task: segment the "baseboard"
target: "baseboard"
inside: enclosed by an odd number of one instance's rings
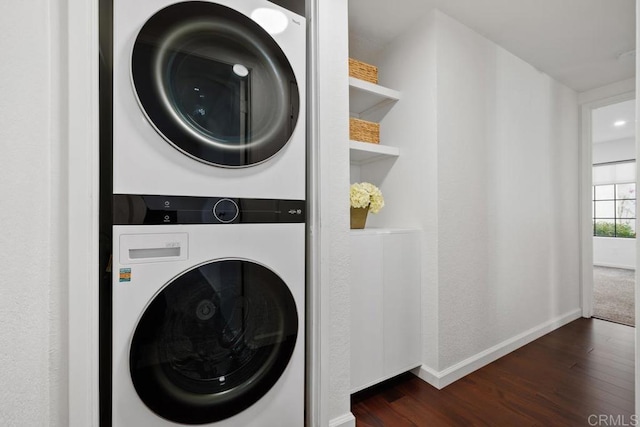
[[[594,266],[624,269],[631,270],[635,270],[635,266],[633,265],[625,265],[609,263],[603,263],[597,262],[599,263],[594,263]]]
[[[582,309],[575,309],[567,314],[557,317],[528,330],[486,350],[464,360],[448,368],[438,372],[425,365],[415,369],[412,372],[424,381],[439,389],[441,389],[476,370],[535,340],[548,333],[568,323],[581,317],[582,313]]]
[[[336,418],[333,418],[329,423],[329,427],[355,427],[355,418],[351,412],[348,413],[343,415]]]

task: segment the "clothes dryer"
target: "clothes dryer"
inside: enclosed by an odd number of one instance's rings
[[[303,199],[305,194],[306,146],[305,105],[306,23],[304,17],[266,0],[227,0],[205,1],[145,0],[134,1],[114,0],[113,9],[113,194],[169,194],[181,196],[213,196],[224,194],[247,198]]]
[[[263,199],[200,198],[149,196],[117,196],[115,202],[113,271],[112,420],[115,427],[197,425],[221,427],[299,427],[304,425],[305,236],[304,203]],[[165,217],[181,223],[164,223]]]

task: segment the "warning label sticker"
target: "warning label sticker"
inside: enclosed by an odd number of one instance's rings
[[[119,282],[130,282],[131,280],[131,268],[120,268],[119,273]]]

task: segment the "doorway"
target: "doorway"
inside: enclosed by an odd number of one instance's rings
[[[634,327],[635,321],[635,305],[634,301],[636,260],[636,170],[635,133],[635,101],[631,95],[630,99],[620,99],[594,106],[589,110],[589,141],[591,149],[591,215],[592,257],[587,257],[592,263],[592,283],[588,290],[591,298],[591,316],[605,320]]]

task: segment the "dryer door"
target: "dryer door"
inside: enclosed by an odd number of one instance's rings
[[[298,330],[298,317],[294,299],[287,286],[275,273],[261,265],[245,260],[222,260],[203,264],[175,278],[152,300],[139,321],[131,343],[130,356],[130,369],[132,381],[141,400],[159,416],[178,423],[199,424],[218,421],[235,415],[253,404],[271,389],[286,368],[294,349]]]
[[[162,9],[149,19],[138,34],[132,54],[132,79],[139,102],[148,119],[162,137],[182,152],[202,162],[225,167],[244,167],[258,164],[272,157],[287,144],[296,126],[299,110],[299,98],[298,85],[292,67],[280,47],[266,31],[250,18],[228,7],[208,2],[181,2]]]

